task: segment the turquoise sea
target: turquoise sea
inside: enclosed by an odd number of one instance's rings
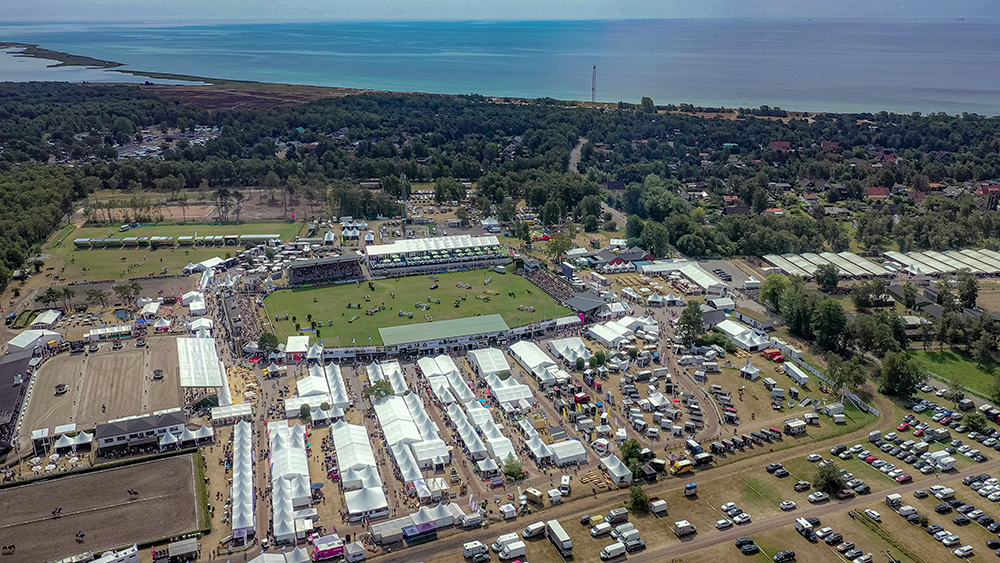
[[[767,105],[796,110],[930,112],[1000,114],[1000,25],[959,21],[944,23],[889,23],[735,20],[631,20],[625,21],[481,23],[320,23],[162,27],[135,25],[60,24],[0,24],[0,40],[36,43],[48,48],[125,63],[132,69],[233,79],[393,90],[590,100],[592,67],[597,65],[597,100],[637,102],[648,95],[658,104],[687,102],[697,105],[734,107]],[[8,75],[7,80],[56,80],[47,69]]]

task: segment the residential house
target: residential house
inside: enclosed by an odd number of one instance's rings
[[[782,152],[791,150],[790,141],[770,141],[769,148],[773,151],[778,152]]]
[[[821,142],[821,149],[825,151],[828,150],[839,150],[839,142],[835,141],[827,141],[825,140]]]
[[[824,211],[825,215],[834,218],[838,218],[849,217],[851,214],[849,210],[840,207],[832,206],[824,207]]]
[[[881,187],[871,187],[866,190],[868,199],[875,201],[881,201],[889,198],[890,194],[889,188]]]
[[[819,204],[819,195],[815,193],[804,193],[800,198],[803,202],[810,206],[810,207]]]
[[[751,215],[751,208],[747,205],[732,205],[724,208],[722,214],[726,216],[731,215]]]
[[[769,208],[765,210],[764,214],[767,215],[781,217],[785,215],[785,213],[783,209],[779,207]]]
[[[926,197],[926,192],[912,192],[908,194],[909,199],[916,205],[921,205],[924,201]]]

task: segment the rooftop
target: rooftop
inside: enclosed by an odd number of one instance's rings
[[[422,324],[422,329],[417,329],[412,325],[404,325],[393,327],[379,328],[379,333],[385,345],[389,346],[449,338],[453,338],[495,332],[506,331],[510,329],[501,315],[496,314],[433,322]]]

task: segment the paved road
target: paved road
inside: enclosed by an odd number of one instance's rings
[[[572,150],[569,158],[568,167],[568,172],[578,172],[578,164],[581,158],[582,147],[588,140],[580,136],[576,145]]]

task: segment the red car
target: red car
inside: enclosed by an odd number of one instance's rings
[[[924,430],[922,429],[916,429],[915,431],[914,429],[913,435],[919,437],[924,436]]]
[[[864,460],[864,462],[870,464],[877,460],[878,459],[876,456],[872,455],[867,457]]]
[[[912,476],[909,474],[903,474],[896,477],[896,481],[901,484],[908,483],[912,481]]]
[[[908,430],[910,427],[909,423],[905,422],[897,426],[897,430],[902,432]]]
[[[952,422],[952,419],[949,417],[944,417],[940,422],[940,424],[946,426]]]

